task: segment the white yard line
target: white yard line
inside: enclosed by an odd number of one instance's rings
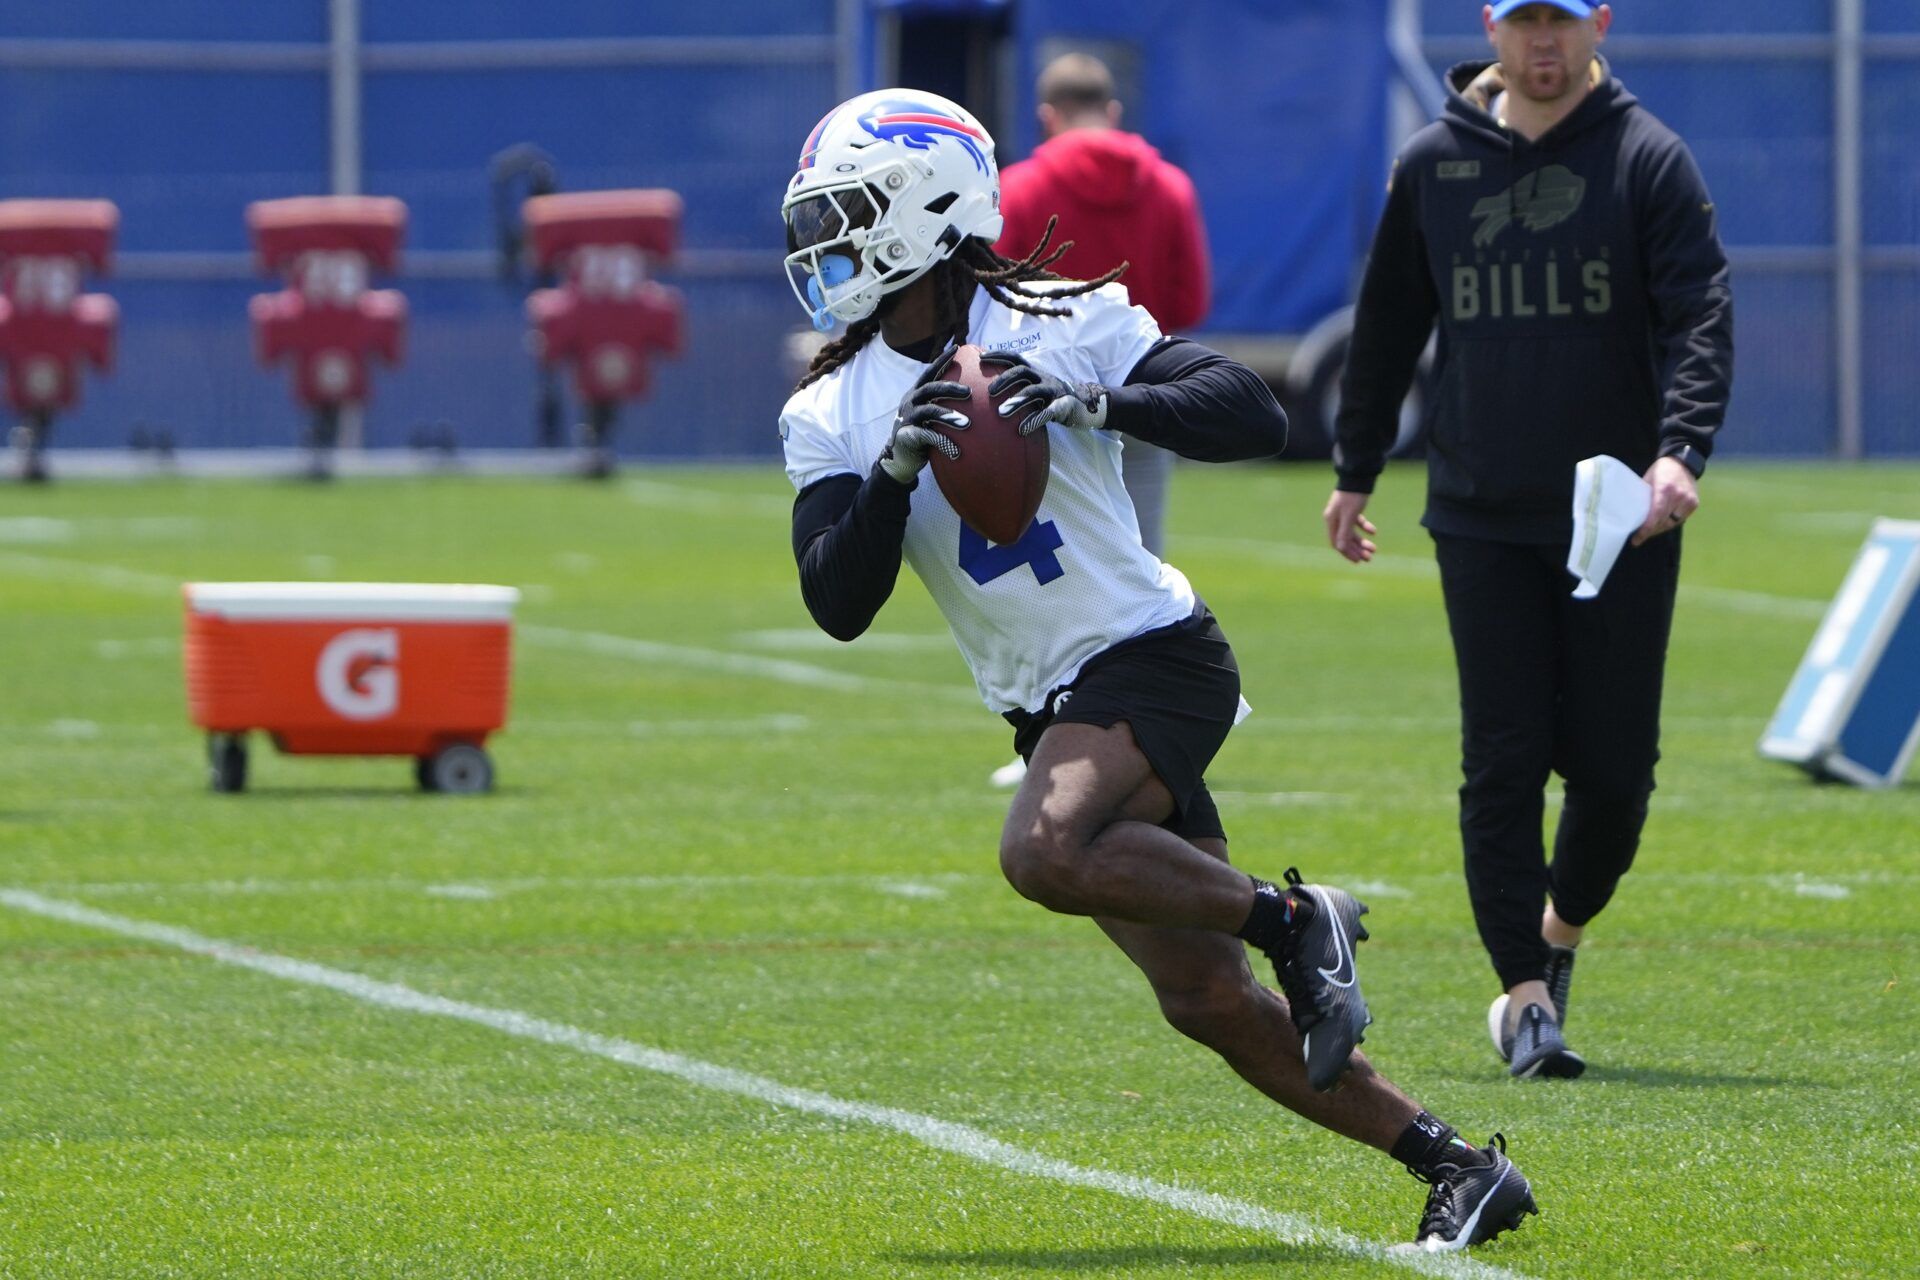
[[[902,633],[870,630],[851,642],[843,642],[814,627],[738,632],[732,638],[734,643],[749,649],[782,651],[805,650],[829,652],[865,651],[870,653],[885,652],[921,652],[948,653],[954,650],[955,644],[951,633]]]
[[[1177,561],[1179,546],[1190,546],[1203,551],[1245,555],[1290,568],[1333,573],[1376,574],[1426,581],[1438,581],[1438,568],[1433,561],[1413,556],[1378,554],[1365,566],[1353,566],[1327,547],[1254,539],[1190,535],[1180,538],[1174,554]],[[1684,601],[1734,612],[1776,617],[1818,619],[1825,615],[1827,601],[1687,583],[1683,577],[1679,595]]]
[[[667,483],[655,480],[631,479],[621,483],[623,495],[641,505],[671,507],[678,510],[730,517],[746,511],[770,516],[791,516],[793,499],[770,494],[728,492]]]
[[[0,552],[0,571],[11,572],[18,576],[65,583],[80,581],[96,586],[146,595],[169,595],[179,598],[183,580],[175,577],[108,564],[43,556],[10,550]]]
[[[1805,484],[1793,479],[1755,475],[1749,471],[1730,472],[1723,469],[1716,472],[1712,484],[1714,491],[1741,490],[1764,497],[1769,496],[1789,502],[1806,499],[1807,491]],[[1920,499],[1914,490],[1897,488],[1879,489],[1848,489],[1842,500],[1883,505],[1877,514],[1893,517],[1913,518],[1920,515],[1916,504]]]
[[[30,886],[37,891],[91,896],[264,896],[375,893],[391,895],[414,893],[445,897],[494,898],[513,894],[574,890],[591,892],[640,891],[719,892],[745,888],[767,888],[795,894],[856,889],[907,897],[923,897],[969,886],[997,891],[1003,880],[996,871],[907,874],[828,873],[815,875],[771,873],[650,875],[471,877],[455,882],[395,877],[262,878],[179,881],[47,881]],[[1920,872],[1875,871],[1835,872],[1810,877],[1802,873],[1665,871],[1638,867],[1628,877],[1631,883],[1685,883],[1727,888],[1758,886],[1812,897],[1839,898],[1877,886],[1895,887],[1920,885]],[[1392,879],[1335,880],[1350,891],[1397,898],[1418,896],[1409,884],[1448,886],[1460,883],[1459,871],[1405,873]]]
[[[766,679],[839,692],[866,694],[890,691],[920,697],[931,697],[980,705],[976,692],[958,684],[940,684],[866,676],[796,661],[651,641],[605,633],[523,624],[517,627],[516,635],[538,644],[650,664],[666,664],[726,674]]]
[[[1262,539],[1199,535],[1181,535],[1171,549],[1177,564],[1181,548],[1192,547],[1201,551],[1244,555],[1285,567],[1327,572],[1370,573],[1422,580],[1438,580],[1437,565],[1429,558],[1379,553],[1365,566],[1352,565],[1326,545],[1313,546]]]
[[[1780,596],[1767,593],[1701,585],[1688,584],[1683,581],[1680,587],[1681,600],[1739,613],[1780,618],[1817,620],[1825,616],[1829,602],[1805,598]]]
[[[857,694],[894,692],[978,706],[978,694],[960,683],[940,684],[865,676],[795,661],[564,628],[520,624],[515,631],[520,638],[535,643],[639,662],[686,667]],[[40,579],[67,582],[78,580],[102,587],[148,595],[179,595],[182,579],[116,566],[0,550],[0,570]]]
[[[70,543],[89,536],[124,539],[149,540],[183,537],[195,533],[202,523],[198,518],[177,516],[64,518],[37,516],[0,517],[0,544],[23,544],[46,545]]]
[[[456,887],[465,890],[481,890],[492,896],[557,889],[721,891],[747,887],[778,887],[794,891],[810,888],[864,888],[896,894],[900,885],[950,885],[971,880],[999,882],[998,873],[952,872],[907,876],[857,873],[806,875],[770,873],[655,875],[547,876],[462,879]],[[335,892],[425,893],[447,896],[452,883],[394,877],[354,877],[334,879],[282,879],[260,878],[193,881],[71,882],[40,884],[36,888],[91,896],[114,895],[160,896],[189,893],[222,896],[309,894]]]
[[[43,545],[58,544],[72,541],[75,535],[74,522],[67,519],[39,516],[0,517],[0,544],[18,545],[22,544]]]
[[[705,1088],[812,1115],[872,1125],[908,1136],[927,1146],[1017,1174],[1148,1202],[1214,1222],[1351,1257],[1398,1266],[1421,1274],[1482,1280],[1526,1280],[1520,1274],[1461,1256],[1402,1252],[1296,1215],[1224,1196],[1121,1172],[1075,1164],[1007,1143],[975,1128],[900,1109],[849,1100],[514,1010],[448,999],[405,986],[204,936],[183,928],[124,917],[21,890],[0,890],[0,903],[23,912],[162,945],[286,981],[330,990],[365,1004],[406,1013],[445,1018],[485,1027],[514,1037],[603,1058]]]

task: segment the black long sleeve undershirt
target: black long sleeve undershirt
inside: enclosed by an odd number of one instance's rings
[[[1194,461],[1227,462],[1275,456],[1284,449],[1289,431],[1286,415],[1263,380],[1249,368],[1201,344],[1186,339],[1168,338],[1156,343],[1131,370],[1124,385],[1110,390],[1106,428],[1165,448]]]
[[[1245,367],[1195,342],[1170,338],[1157,343],[1132,369],[1124,386],[1110,389],[1107,427],[1200,461],[1223,462],[1271,456],[1285,447],[1287,417],[1263,381]],[[851,473],[829,476],[810,485],[794,500],[792,536],[804,603],[817,624],[837,640],[852,641],[867,629],[892,592],[898,574],[912,486],[902,486],[875,464],[864,479]]]
[[[876,462],[864,481],[850,473],[825,477],[798,493],[793,510],[792,536],[804,602],[817,624],[836,640],[851,641],[864,632],[890,595],[897,578],[912,487],[895,482]]]

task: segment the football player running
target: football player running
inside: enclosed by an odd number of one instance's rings
[[[780,416],[787,471],[797,491],[791,532],[805,603],[818,625],[843,641],[863,633],[892,592],[903,555],[944,613],[987,705],[1007,718],[1030,771],[1013,799],[1000,841],[1000,867],[1017,892],[1056,912],[1090,917],[1144,973],[1169,1024],[1218,1053],[1257,1090],[1315,1123],[1391,1154],[1431,1187],[1415,1243],[1424,1249],[1465,1249],[1519,1224],[1535,1203],[1500,1141],[1476,1149],[1394,1087],[1355,1050],[1370,1019],[1353,964],[1365,908],[1343,890],[1306,883],[1290,868],[1280,886],[1236,870],[1202,774],[1245,709],[1235,658],[1217,622],[1180,572],[1145,550],[1121,477],[1123,435],[1208,462],[1272,456],[1285,444],[1286,417],[1256,374],[1201,345],[1165,336],[1114,280],[1067,281],[1047,271],[1050,231],[1026,258],[1008,261],[991,248],[1002,230],[993,139],[965,109],[932,94],[896,88],[859,96],[836,108],[809,134],[782,205],[791,285],[818,328],[849,327],[821,350]],[[1051,477],[1037,517],[1020,541],[996,547],[968,528],[922,472],[934,450],[955,458],[967,445],[933,428],[967,425],[947,404],[967,391],[937,376],[952,348],[970,342],[1012,365],[991,388],[1025,430],[1050,431]],[[1284,999],[1255,980],[1243,943],[1272,961]]]

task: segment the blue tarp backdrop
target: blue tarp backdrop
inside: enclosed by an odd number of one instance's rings
[[[1191,0],[1053,0],[1016,8],[1018,123],[1009,152],[1022,156],[1038,142],[1032,93],[1042,41],[1060,37],[1118,42],[1139,56],[1142,97],[1124,121],[1192,175],[1202,203],[1215,265],[1216,294],[1207,329],[1238,333],[1300,333],[1345,302],[1382,198],[1386,161],[1386,0],[1213,0],[1197,22]]]

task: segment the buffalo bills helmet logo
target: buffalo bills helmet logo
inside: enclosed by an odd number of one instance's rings
[[[930,150],[943,138],[953,138],[963,146],[981,172],[987,172],[987,161],[980,144],[987,141],[987,135],[980,128],[924,103],[910,100],[889,100],[877,103],[859,117],[859,124],[876,139],[895,141],[915,150]]]

